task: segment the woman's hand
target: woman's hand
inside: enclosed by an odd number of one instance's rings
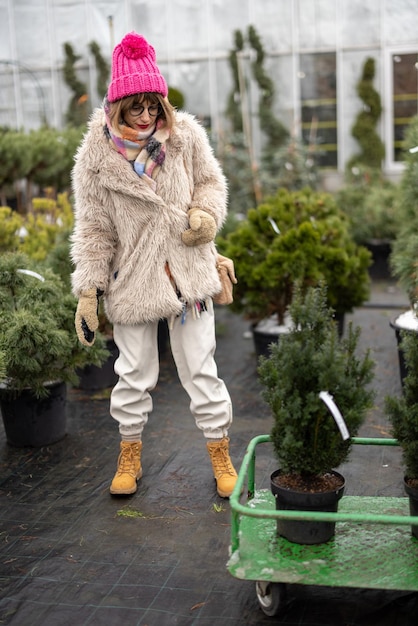
[[[78,338],[83,345],[92,346],[95,340],[95,332],[97,329],[99,324],[98,317],[98,310],[99,298],[100,292],[94,288],[88,290],[82,294],[79,299],[75,317],[75,326]]]
[[[216,220],[208,213],[203,210],[197,208],[193,208],[188,211],[188,215],[190,228],[182,233],[182,240],[185,245],[190,246],[196,246],[208,243],[214,240],[217,230]]]

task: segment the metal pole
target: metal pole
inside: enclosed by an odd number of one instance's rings
[[[114,48],[114,29],[113,16],[109,15],[107,19],[108,19],[109,32],[110,48],[111,56]]]

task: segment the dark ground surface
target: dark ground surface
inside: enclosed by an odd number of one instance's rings
[[[154,393],[154,410],[144,435],[143,460],[144,474],[136,494],[126,498],[112,498],[107,490],[115,469],[119,440],[116,425],[109,415],[107,394],[69,390],[68,433],[63,441],[41,449],[17,449],[7,445],[2,425],[0,431],[0,623],[16,626],[64,626],[69,625],[126,626],[258,626],[277,623],[286,626],[416,626],[418,622],[418,594],[394,591],[288,585],[288,603],[281,617],[269,618],[262,613],[255,594],[255,581],[235,579],[226,568],[230,537],[230,504],[217,496],[203,437],[195,427],[188,410],[188,400],[178,382],[170,351],[162,357],[160,381]],[[233,400],[235,417],[231,433],[231,455],[238,469],[250,438],[271,431],[269,410],[262,401],[256,375],[256,360],[246,321],[219,308],[217,360],[220,374],[226,380]],[[377,363],[375,380],[376,402],[360,434],[367,436],[391,435],[382,411],[384,395],[401,393],[396,338],[388,322],[408,306],[405,296],[393,283],[374,283],[370,302],[347,317],[362,327],[362,345],[370,348]],[[356,446],[342,469],[350,495],[404,496],[399,448]],[[257,458],[257,488],[266,488],[277,464],[267,443]]]

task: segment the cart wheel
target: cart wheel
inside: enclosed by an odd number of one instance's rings
[[[283,583],[276,583],[268,581],[256,581],[256,593],[260,607],[267,616],[277,616],[282,609],[286,599],[286,585]]]

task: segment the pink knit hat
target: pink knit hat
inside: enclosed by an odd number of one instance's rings
[[[161,74],[156,63],[156,56],[154,48],[149,44],[144,37],[132,31],[124,37],[121,42],[114,48],[112,62],[111,82],[108,89],[108,101],[112,102],[134,94],[156,92],[166,97],[168,93],[167,83]]]

